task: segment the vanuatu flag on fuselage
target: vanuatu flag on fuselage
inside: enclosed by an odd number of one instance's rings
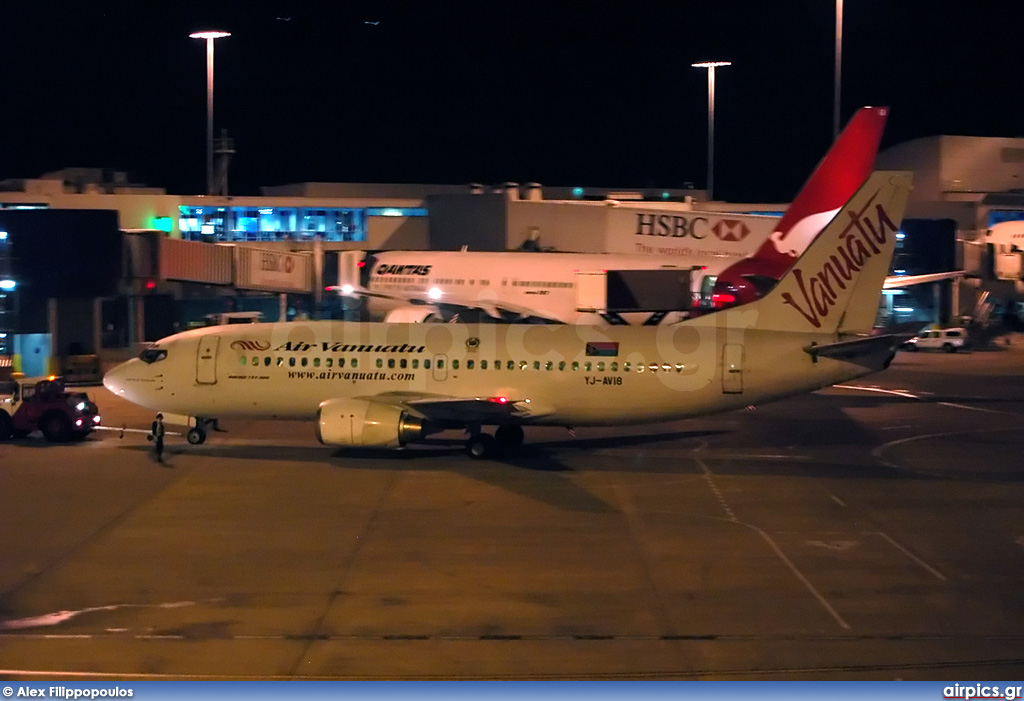
[[[588,342],[586,345],[586,356],[609,357],[616,357],[618,354],[619,342]]]

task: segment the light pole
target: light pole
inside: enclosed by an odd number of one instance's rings
[[[190,34],[190,38],[205,39],[207,46],[207,148],[206,171],[207,195],[213,195],[213,93],[214,39],[231,36],[228,32],[214,30],[197,32]]]
[[[841,70],[842,44],[842,34],[843,0],[836,0],[835,50],[834,83],[833,136],[834,141],[838,138],[840,125]]]
[[[714,61],[708,61],[690,64],[696,68],[706,68],[708,72],[708,146],[707,169],[707,196],[709,201],[713,199],[714,153],[714,120],[715,98],[715,68],[729,66],[732,62]]]

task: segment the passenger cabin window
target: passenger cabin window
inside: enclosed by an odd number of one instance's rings
[[[142,351],[138,357],[145,363],[150,364],[157,362],[166,358],[167,356],[167,349],[157,349],[151,348]]]
[[[458,359],[453,359],[452,362],[452,369],[454,370],[458,370],[459,368],[459,364],[460,364]],[[439,367],[441,362],[442,361],[439,361]]]

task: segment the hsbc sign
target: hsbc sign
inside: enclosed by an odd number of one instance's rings
[[[769,236],[778,220],[774,217],[739,214],[721,214],[711,212],[654,210],[622,207],[607,212],[608,252],[639,253],[669,256],[740,258],[752,254]]]

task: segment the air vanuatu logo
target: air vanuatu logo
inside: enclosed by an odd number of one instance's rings
[[[803,300],[799,302],[788,292],[782,294],[783,301],[794,308],[815,328],[821,328],[823,318],[827,318],[837,302],[840,291],[846,290],[848,282],[852,284],[856,275],[870,259],[882,252],[881,246],[887,242],[889,233],[899,230],[881,204],[874,205],[877,221],[873,224],[866,215],[878,193],[877,191],[868,201],[860,212],[848,212],[850,221],[839,237],[838,245],[821,268],[808,275],[798,266],[792,271]]]
[[[712,231],[717,238],[723,241],[736,242],[742,241],[750,234],[751,230],[744,222],[737,220],[722,219],[712,226]]]
[[[236,340],[229,345],[232,349],[244,351],[267,351],[270,347],[270,343],[264,341],[242,340]]]

